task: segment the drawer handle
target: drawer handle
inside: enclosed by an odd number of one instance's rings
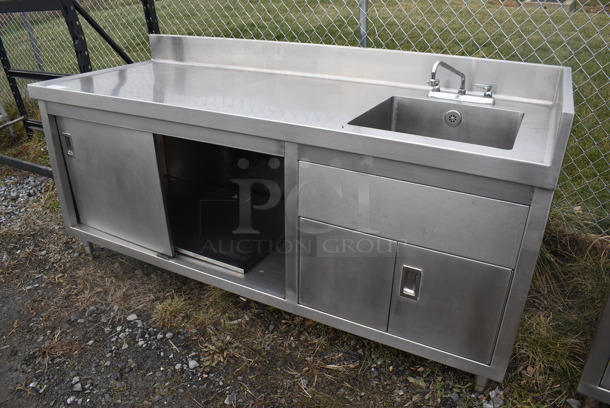
[[[419,296],[419,292],[422,274],[423,270],[419,269],[405,265],[403,265],[402,270],[401,282],[400,289],[400,294],[401,296],[415,300],[417,300]]]

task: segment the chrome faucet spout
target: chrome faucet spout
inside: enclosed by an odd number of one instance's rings
[[[440,92],[440,81],[436,77],[438,68],[442,67],[453,73],[457,75],[461,78],[461,82],[460,87],[458,90],[459,95],[466,95],[465,84],[465,74],[446,63],[438,59],[434,64],[432,68],[431,77],[429,81],[429,85],[433,87],[432,91],[436,92]]]

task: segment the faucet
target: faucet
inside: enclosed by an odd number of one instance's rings
[[[458,90],[457,95],[466,95],[465,84],[465,76],[462,72],[458,70],[446,63],[438,59],[434,64],[432,68],[430,81],[429,79],[428,84],[433,87],[431,92],[440,92],[440,81],[436,77],[437,71],[439,67],[443,67],[456,75],[460,76],[461,80],[461,84]]]
[[[493,84],[474,84],[475,87],[484,89],[483,96],[473,95],[466,95],[465,84],[465,74],[446,63],[438,59],[433,65],[430,78],[428,84],[433,87],[428,93],[428,98],[433,98],[449,100],[460,102],[464,102],[494,105],[495,101],[492,92]],[[440,81],[436,78],[439,67],[442,67],[459,76],[461,80],[460,88],[458,89],[457,94],[441,91],[440,86]]]

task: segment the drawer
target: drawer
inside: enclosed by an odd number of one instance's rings
[[[398,244],[396,266],[390,311],[388,332],[415,342],[486,364],[490,362],[494,347],[512,274],[509,269],[403,244]]]
[[[387,331],[387,326],[396,252],[396,242],[305,219],[299,219],[299,303],[318,310],[383,331]]]
[[[299,199],[298,212],[300,216],[383,237],[510,268],[515,266],[529,210],[528,206],[407,182],[305,162],[299,162]]]

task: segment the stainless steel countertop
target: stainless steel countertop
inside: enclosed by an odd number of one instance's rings
[[[189,63],[165,60],[154,60],[145,62],[28,85],[31,97],[39,100],[152,118],[258,136],[278,140],[333,149],[480,175],[547,188],[555,188],[574,109],[557,102],[567,100],[571,103],[571,97],[557,96],[555,101],[532,100],[508,95],[497,95],[496,108],[525,112],[524,118],[513,149],[506,150],[420,136],[346,125],[349,121],[391,96],[427,98],[426,77],[409,80],[413,83],[402,84],[343,76],[202,63]],[[567,80],[571,86],[570,69],[564,69],[557,92],[565,91]],[[235,40],[235,47],[244,47],[248,40]],[[323,47],[326,52],[334,47],[308,45],[307,50]],[[458,57],[435,56],[449,62]],[[397,51],[371,50],[380,55]],[[288,44],[296,50],[300,44]],[[215,43],[214,39],[202,39]]]

